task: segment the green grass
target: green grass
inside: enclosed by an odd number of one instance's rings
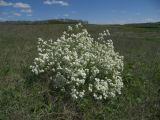
[[[33,60],[37,54],[36,47],[38,37],[41,37],[46,40],[51,38],[55,41],[67,27],[67,24],[48,24],[40,25],[0,25],[0,120],[159,120],[160,118],[160,46],[160,27],[139,27],[130,25],[122,26],[93,25],[85,25],[93,37],[97,37],[98,33],[106,29],[109,29],[111,33],[111,39],[113,40],[116,51],[120,52],[120,54],[124,56],[125,64],[124,74],[123,77],[125,85],[121,95],[118,96],[111,101],[98,102],[91,99],[90,98],[77,101],[72,100],[65,95],[62,95],[55,91],[51,93],[48,89],[47,83],[41,81],[30,72],[29,67],[32,64]]]

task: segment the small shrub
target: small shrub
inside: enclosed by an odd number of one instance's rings
[[[121,74],[123,70],[123,56],[120,56],[119,53],[115,52],[112,40],[105,40],[110,34],[108,30],[104,31],[105,32],[99,34],[98,40],[94,40],[87,31],[81,24],[78,24],[74,27],[69,26],[67,31],[64,31],[63,35],[56,41],[51,40],[45,41],[39,37],[37,47],[38,53],[38,57],[34,59],[34,63],[31,67],[33,73],[39,76],[43,76],[47,80],[52,81],[53,87],[63,92],[68,92],[74,99],[82,98],[86,96],[90,96],[98,100],[100,100],[114,97],[118,94],[121,94],[121,90],[123,86],[123,83]]]

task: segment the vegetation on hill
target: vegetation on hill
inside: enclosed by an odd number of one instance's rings
[[[147,27],[144,25],[140,25],[144,27],[138,27],[134,25],[118,25],[114,26],[110,25],[92,25],[86,24],[84,25],[94,38],[98,38],[98,33],[106,29],[110,29],[111,37],[115,47],[115,51],[119,51],[124,57],[124,68],[123,77],[124,87],[122,90],[122,94],[117,96],[111,101],[97,101],[93,99],[81,99],[78,101],[72,99],[56,91],[49,91],[46,83],[32,73],[29,67],[37,55],[36,45],[37,47],[37,38],[50,39],[56,40],[66,29],[69,24],[34,24],[28,25],[4,24],[0,26],[0,97],[0,120],[159,120],[160,116],[160,46],[159,48],[160,40],[160,27]]]
[[[10,24],[25,25],[29,25],[34,24],[32,25],[39,24],[75,24],[79,23],[88,24],[88,21],[79,20],[69,19],[50,19],[48,20],[31,21],[6,21],[0,22],[0,24]]]

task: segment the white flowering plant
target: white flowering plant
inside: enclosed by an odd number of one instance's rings
[[[54,88],[60,90],[60,91],[69,93],[74,99],[82,98],[86,96],[90,96],[98,100],[100,100],[114,97],[118,94],[121,94],[121,89],[123,88],[122,73],[124,64],[123,61],[123,56],[120,56],[118,52],[115,52],[112,40],[106,38],[111,35],[107,29],[102,33],[99,34],[98,40],[93,39],[87,31],[81,24],[78,24],[74,26],[69,26],[67,31],[64,31],[62,36],[55,41],[51,40],[45,41],[39,37],[37,47],[38,53],[38,57],[34,59],[34,63],[30,67],[33,73],[39,76],[44,76],[45,74],[47,80],[52,81]]]

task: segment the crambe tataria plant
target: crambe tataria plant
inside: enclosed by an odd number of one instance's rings
[[[68,92],[75,99],[82,98],[86,96],[91,96],[98,100],[104,99],[111,98],[116,96],[116,94],[121,94],[121,90],[123,86],[123,83],[121,74],[123,70],[123,56],[120,56],[119,53],[115,52],[112,40],[106,40],[110,34],[108,30],[107,30],[102,33],[100,33],[97,39],[93,39],[87,31],[81,24],[78,24],[73,27],[69,26],[67,31],[64,31],[62,36],[55,41],[51,40],[45,41],[39,37],[37,47],[38,53],[38,57],[34,59],[34,62],[32,66],[30,66],[33,73],[37,75],[45,75],[47,80],[52,81],[54,88],[64,92]]]

